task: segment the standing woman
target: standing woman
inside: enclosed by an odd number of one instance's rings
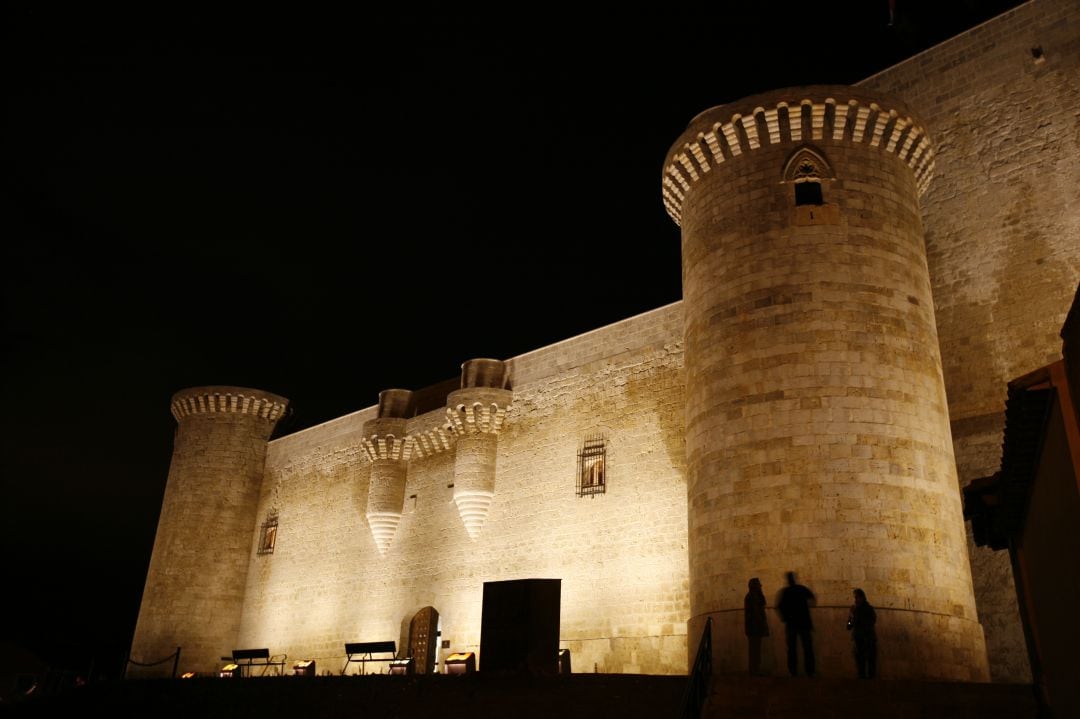
[[[876,612],[867,600],[865,593],[861,588],[855,588],[853,592],[855,604],[850,609],[847,627],[852,632],[856,665],[859,679],[876,677]]]
[[[748,586],[749,590],[744,599],[744,627],[748,642],[749,674],[754,675],[760,675],[762,637],[770,636],[765,608],[766,601],[759,578],[755,577],[749,580]]]

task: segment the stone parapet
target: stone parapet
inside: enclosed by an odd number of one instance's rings
[[[508,367],[506,363],[500,360],[485,358],[475,358],[463,363],[461,369],[461,388],[486,387],[505,390],[508,380]]]
[[[827,139],[835,143],[862,144],[895,155],[912,170],[920,196],[928,186],[934,170],[933,149],[923,125],[898,101],[870,97],[844,86],[819,86],[770,92],[707,110],[694,118],[674,146],[664,165],[662,180],[663,204],[676,224],[681,224],[684,202],[693,185],[718,165],[766,146],[790,143],[810,143]]]
[[[410,421],[408,429],[408,445],[405,451],[407,460],[420,460],[448,450],[453,446],[455,436],[444,414],[438,411],[432,411],[425,415]]]
[[[288,405],[287,399],[271,393],[249,388],[222,386],[206,386],[185,389],[173,395],[169,408],[178,423],[189,417],[198,415],[231,413],[246,415],[274,422],[282,417]]]

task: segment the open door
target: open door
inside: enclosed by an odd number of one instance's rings
[[[409,655],[413,658],[414,672],[421,674],[428,674],[434,672],[436,664],[436,655],[439,639],[438,635],[439,619],[439,614],[433,607],[427,606],[418,611],[410,622],[409,637]]]

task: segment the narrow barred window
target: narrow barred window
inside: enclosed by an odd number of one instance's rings
[[[576,493],[578,497],[593,496],[606,493],[606,439],[601,435],[592,435],[585,438],[578,454],[578,476]]]
[[[274,550],[278,525],[278,518],[276,514],[271,514],[262,525],[259,545],[258,554],[272,554]]]

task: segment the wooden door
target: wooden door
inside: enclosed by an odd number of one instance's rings
[[[418,611],[411,620],[409,634],[409,656],[413,657],[415,673],[425,674],[432,673],[435,668],[435,660],[439,639],[438,635],[439,617],[438,613],[433,607],[429,606]]]

